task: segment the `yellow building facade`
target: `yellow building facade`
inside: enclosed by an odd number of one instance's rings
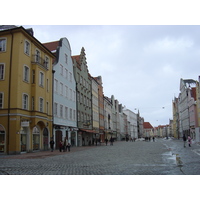
[[[23,152],[29,152],[48,149],[50,139],[52,136],[52,123],[53,119],[52,114],[52,77],[53,79],[52,62],[55,56],[39,42],[33,35],[32,29],[27,30],[22,27],[16,27],[16,28],[0,31],[0,153],[15,154]]]

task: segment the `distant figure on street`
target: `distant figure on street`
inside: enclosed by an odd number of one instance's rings
[[[67,152],[67,149],[70,153],[70,149],[71,145],[69,142],[66,147],[67,147],[66,150]]]
[[[186,143],[187,139],[185,135],[186,134],[183,135],[184,147],[186,147]]]
[[[60,141],[59,146],[59,151],[61,152],[63,148],[63,143],[64,142]]]
[[[105,141],[107,147],[107,145],[108,139],[106,137]]]
[[[97,147],[97,141],[98,143],[97,137],[95,140],[96,145]]]
[[[153,142],[155,142],[155,139],[153,135]]]
[[[52,138],[50,142],[51,152],[53,152],[54,146],[54,140]]]
[[[66,149],[67,152],[67,147],[68,141],[67,137],[65,138],[64,147],[64,151]]]
[[[110,145],[113,145],[113,138],[111,136],[110,141]]]
[[[191,141],[192,143],[191,139],[191,138],[192,137],[188,136],[188,142],[190,148],[191,146]]]

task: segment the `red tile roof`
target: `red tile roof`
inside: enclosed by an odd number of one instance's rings
[[[144,129],[153,129],[153,126],[148,122],[144,122],[143,125]]]
[[[43,43],[43,45],[51,51],[53,51],[57,50],[57,48],[59,45],[59,41],[53,41],[55,42]]]

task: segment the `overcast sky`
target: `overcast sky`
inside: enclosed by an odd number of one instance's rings
[[[60,38],[65,37],[69,40],[72,51],[72,55],[76,55],[80,54],[81,48],[84,47],[89,71],[93,77],[102,76],[103,83],[104,95],[110,97],[112,95],[124,106],[136,113],[138,108],[144,120],[150,122],[153,126],[169,124],[169,119],[172,119],[172,102],[174,96],[178,97],[179,91],[180,78],[198,80],[200,61],[200,26],[182,25],[184,26],[166,25],[104,25],[47,25],[24,25],[25,28],[33,28],[35,37],[42,43],[59,40]]]

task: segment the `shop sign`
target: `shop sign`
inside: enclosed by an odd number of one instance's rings
[[[22,122],[21,123],[21,127],[29,127],[29,121],[24,121]]]

